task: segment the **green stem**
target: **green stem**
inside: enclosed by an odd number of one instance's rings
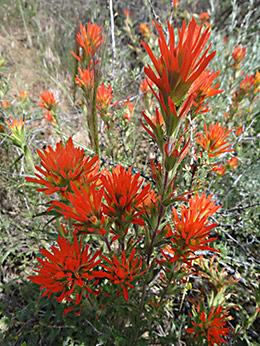
[[[97,113],[96,105],[97,89],[97,85],[95,85],[94,88],[92,104],[92,113],[91,111],[92,121],[93,131],[92,136],[93,140],[94,148],[93,148],[96,154],[99,155],[99,145],[98,132]]]
[[[165,191],[167,187],[169,178],[169,172],[165,170],[165,173],[163,189],[161,196],[161,201],[158,216],[157,224],[154,231],[152,235],[151,243],[148,252],[147,263],[147,267],[148,269],[150,265],[151,255],[152,257],[153,247],[154,241],[160,225],[162,219],[164,208],[163,202],[164,198]],[[140,327],[140,323],[141,315],[143,311],[145,297],[146,289],[146,278],[143,283],[143,285],[141,299],[136,320],[135,328],[131,346],[134,346],[137,338]],[[168,137],[167,144],[170,145],[170,137]]]

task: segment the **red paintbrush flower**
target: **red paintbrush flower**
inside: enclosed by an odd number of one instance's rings
[[[55,121],[55,119],[53,115],[52,113],[51,115],[51,112],[47,110],[45,110],[45,114],[42,114],[45,119],[53,125]]]
[[[40,104],[39,103],[39,107],[44,108],[49,111],[55,110],[56,106],[56,103],[54,95],[52,92],[45,89],[45,91],[41,94],[39,94],[42,100]]]
[[[17,120],[14,118],[8,118],[10,119],[6,121],[6,123],[11,131],[13,136],[16,132],[20,133],[23,130],[24,126],[24,122],[22,117],[21,116],[19,120]]]
[[[171,244],[165,248],[162,252],[169,262],[174,262],[180,258],[183,262],[190,264],[196,257],[190,257],[195,256],[195,252],[199,250],[207,250],[218,251],[208,246],[207,243],[212,242],[218,238],[213,238],[209,239],[211,229],[215,227],[216,223],[209,225],[208,218],[214,214],[222,206],[216,206],[213,200],[211,202],[212,194],[207,198],[205,194],[199,196],[197,192],[196,196],[189,199],[189,208],[183,205],[181,208],[181,213],[179,217],[177,211],[173,206],[172,209],[173,215],[172,220],[174,224],[174,228],[172,230]]]
[[[76,84],[85,89],[90,90],[94,87],[94,73],[93,69],[91,72],[90,68],[84,69],[80,69],[82,68],[78,67],[79,75],[76,76],[75,80]]]
[[[112,174],[106,170],[101,178],[105,191],[105,197],[107,204],[104,205],[104,213],[117,220],[120,224],[129,222],[141,225],[144,224],[140,217],[143,212],[142,204],[148,195],[150,188],[150,184],[142,188],[143,180],[139,179],[140,173],[133,175],[131,171],[131,168],[128,170],[119,165],[112,169]]]
[[[238,158],[234,157],[233,157],[232,158],[226,161],[226,164],[228,168],[235,168],[236,170],[239,161]]]
[[[71,54],[80,62],[82,62],[85,57],[87,65],[85,66],[89,66],[92,58],[98,49],[102,44],[104,42],[102,32],[102,26],[99,26],[95,24],[91,24],[91,22],[89,22],[87,26],[87,30],[84,25],[80,24],[80,31],[78,32],[76,37],[77,43],[83,50],[83,55],[78,56],[73,52],[71,50]]]
[[[241,81],[239,88],[239,96],[240,98],[244,98],[246,96],[250,95],[251,93],[254,89],[255,78],[254,74],[250,75],[246,74],[245,78]]]
[[[107,88],[102,82],[100,86],[97,89],[96,106],[99,111],[102,118],[104,119],[104,117],[109,117],[113,114],[108,111],[110,111],[110,107],[116,104],[113,104],[111,105],[113,94],[112,87],[110,84]]]
[[[233,61],[234,59],[234,63],[231,67],[237,68],[241,62],[244,58],[246,54],[246,47],[243,48],[243,50],[241,45],[239,45],[235,47],[234,48],[232,53]]]
[[[124,119],[128,120],[129,121],[130,121],[133,114],[134,106],[134,104],[130,102],[129,97],[126,102],[125,100],[123,103],[124,107],[123,115]]]
[[[222,306],[212,307],[209,313],[205,313],[203,310],[202,312],[199,303],[196,311],[193,305],[193,315],[190,314],[191,318],[193,318],[192,325],[195,327],[191,328],[187,328],[185,332],[195,334],[195,338],[200,337],[206,337],[209,344],[209,346],[214,346],[215,344],[220,345],[223,343],[226,343],[223,337],[229,335],[229,328],[225,327],[227,319],[230,319],[230,317],[227,317],[227,310],[225,313]]]
[[[107,233],[103,226],[105,219],[102,212],[102,200],[104,193],[104,189],[102,188],[98,190],[95,184],[92,184],[85,189],[81,186],[77,187],[72,181],[71,184],[71,189],[73,193],[66,193],[66,198],[73,206],[66,204],[59,201],[52,201],[52,204],[56,207],[58,212],[65,216],[67,218],[71,218],[77,222],[73,224],[78,234],[88,234],[95,231],[100,234],[105,234]]]
[[[63,194],[70,186],[70,182],[80,183],[82,180],[88,184],[97,179],[98,177],[87,176],[95,169],[94,165],[98,162],[98,157],[90,158],[91,157],[85,158],[84,150],[79,148],[75,148],[71,136],[65,145],[63,145],[62,141],[56,144],[56,149],[54,150],[49,146],[41,152],[42,151],[36,150],[41,159],[41,164],[43,168],[36,166],[35,167],[42,175],[35,173],[37,178],[26,177],[26,181],[37,183],[46,187],[44,188],[37,189],[37,191],[44,191],[48,196],[56,192],[60,192]]]
[[[11,132],[10,138],[13,142],[16,145],[21,148],[24,146],[26,135],[23,118],[21,116],[19,120],[17,120],[15,119],[10,117],[5,123],[7,124]]]
[[[150,29],[147,25],[146,23],[141,23],[139,27],[140,28],[140,32],[144,38],[148,38],[151,34]]]
[[[156,70],[157,76],[153,71],[153,69],[149,66],[144,69],[146,74],[157,86],[164,98],[165,102],[167,102],[169,95],[174,103],[180,103],[192,85],[200,76],[214,56],[215,52],[207,55],[210,48],[210,45],[201,56],[201,54],[210,36],[210,31],[208,28],[202,33],[203,26],[199,27],[196,23],[194,17],[187,28],[186,21],[183,21],[182,27],[179,31],[179,43],[176,45],[173,26],[168,23],[169,41],[169,46],[168,46],[161,26],[157,24],[156,26],[160,37],[159,40],[159,44],[161,56],[156,58],[148,44],[141,42],[149,55]]]
[[[210,124],[209,126],[209,130],[207,130],[207,126],[204,122],[204,130],[205,134],[203,135],[201,132],[197,133],[196,140],[199,145],[206,151],[208,152],[209,157],[212,157],[220,155],[224,153],[233,151],[236,149],[227,149],[231,147],[232,143],[230,143],[227,139],[228,134],[233,130],[228,130],[224,126],[220,126],[219,122],[218,121],[215,125]]]
[[[142,259],[138,257],[135,258],[135,250],[133,247],[129,258],[127,260],[124,249],[122,252],[122,257],[118,259],[118,256],[114,255],[111,260],[106,257],[102,255],[101,256],[104,260],[108,262],[109,266],[102,264],[100,265],[107,270],[106,277],[113,283],[120,286],[123,294],[126,301],[128,301],[129,297],[128,290],[130,288],[134,288],[133,281],[138,277],[142,275],[146,270],[142,270]],[[118,292],[119,294],[119,289]]]
[[[214,72],[210,70],[207,70],[202,73],[201,78],[201,79],[206,80],[201,84],[200,80],[199,85],[198,89],[196,85],[198,82],[195,82],[192,87],[196,90],[194,93],[193,107],[191,108],[193,112],[197,114],[202,113],[208,112],[211,108],[206,108],[209,102],[204,101],[210,97],[214,96],[224,91],[225,90],[220,90],[217,88],[221,85],[218,83],[214,86],[212,85],[214,80],[219,74],[219,72],[214,73]]]
[[[93,270],[99,265],[102,260],[97,258],[101,253],[101,249],[94,254],[89,251],[89,246],[82,247],[82,239],[79,244],[75,235],[71,245],[65,238],[59,237],[57,241],[59,247],[51,246],[52,253],[45,249],[40,249],[40,250],[45,259],[37,258],[41,266],[37,266],[38,270],[34,270],[39,274],[37,275],[27,277],[32,281],[37,284],[41,285],[40,289],[46,289],[42,296],[48,295],[48,299],[53,294],[60,293],[60,296],[55,298],[58,302],[76,300],[76,304],[79,304],[84,293],[87,298],[89,293],[96,294],[100,293],[94,289],[97,282],[96,278],[106,277],[106,272]]]

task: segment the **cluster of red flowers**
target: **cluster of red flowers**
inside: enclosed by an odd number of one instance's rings
[[[215,344],[220,345],[226,341],[222,337],[229,335],[229,329],[226,325],[227,319],[227,310],[225,313],[222,306],[212,307],[209,313],[202,311],[200,306],[198,303],[197,308],[193,307],[193,316],[191,313],[190,316],[194,319],[192,322],[193,328],[187,328],[186,331],[188,333],[192,333],[197,338],[202,336],[202,337],[206,336],[209,346],[214,346]]]
[[[228,130],[224,126],[220,126],[219,122],[213,125],[211,123],[208,130],[206,124],[204,124],[204,134],[200,133],[202,132],[197,133],[196,142],[208,153],[209,157],[217,156],[227,152],[234,151],[234,149],[230,149],[231,145],[232,145],[227,139],[228,134],[233,130]]]
[[[52,294],[61,293],[56,299],[59,302],[72,300],[72,296],[76,294],[76,304],[78,305],[81,301],[83,294],[87,297],[89,293],[98,294],[98,291],[94,289],[98,282],[98,279],[107,275],[101,270],[94,270],[100,264],[101,260],[96,258],[101,254],[101,250],[97,251],[94,255],[89,251],[89,246],[82,247],[82,240],[79,244],[75,236],[72,243],[64,238],[59,237],[57,241],[59,248],[52,246],[51,249],[52,253],[42,248],[41,252],[45,259],[37,258],[40,265],[36,271],[39,274],[35,276],[29,276],[30,280],[42,286],[41,289],[45,289],[43,296],[48,295],[48,299]]]
[[[57,105],[56,102],[53,92],[49,91],[45,89],[45,91],[41,94],[39,94],[40,98],[41,98],[41,102],[39,105],[39,107],[45,109],[45,114],[43,114],[43,116],[46,120],[52,124],[55,122],[56,108]]]
[[[234,61],[233,65],[232,66],[233,68],[238,69],[241,63],[245,57],[246,53],[246,47],[242,48],[242,47],[243,46],[239,45],[235,47],[232,53],[232,57]]]
[[[176,209],[172,206],[172,211],[173,215],[172,219],[174,227],[169,229],[168,236],[172,242],[161,251],[164,257],[170,262],[174,262],[180,258],[184,263],[190,264],[196,258],[195,252],[199,250],[206,250],[217,251],[206,244],[217,239],[215,238],[209,239],[210,231],[217,225],[214,223],[210,225],[208,219],[221,207],[215,205],[214,201],[211,201],[212,196],[207,197],[203,193],[200,197],[197,193],[196,196],[189,199],[189,208],[183,205],[181,208],[181,213],[180,218]]]
[[[63,292],[57,301],[65,300],[70,301],[72,296],[76,296],[76,305],[81,301],[83,287],[88,293],[100,294],[98,290],[93,291],[89,285],[90,278],[94,287],[97,283],[96,278],[105,276],[116,284],[120,283],[114,276],[120,277],[120,282],[123,286],[123,295],[128,299],[128,287],[134,287],[130,283],[143,272],[141,258],[134,261],[134,247],[128,260],[124,251],[121,260],[114,256],[110,259],[103,256],[103,259],[117,268],[115,274],[111,275],[114,269],[103,265],[109,272],[96,271],[92,272],[92,269],[100,264],[101,259],[94,263],[95,259],[101,254],[100,250],[91,258],[92,266],[89,265],[88,247],[83,249],[81,242],[79,247],[75,236],[86,234],[95,234],[108,239],[110,233],[112,237],[108,242],[108,248],[117,239],[126,235],[128,227],[132,223],[144,225],[141,216],[154,197],[150,190],[150,185],[143,186],[143,182],[139,174],[135,174],[120,165],[116,166],[111,173],[105,169],[99,174],[98,157],[86,158],[83,150],[75,147],[71,137],[65,145],[61,142],[57,143],[55,151],[50,146],[42,152],[38,150],[43,168],[35,166],[39,173],[35,173],[36,178],[26,177],[27,181],[36,183],[45,186],[37,190],[50,195],[58,192],[61,200],[53,200],[51,209],[55,208],[57,212],[74,221],[74,240],[71,244],[63,237],[58,240],[59,249],[52,247],[52,254],[45,250],[40,250],[49,261],[38,259],[41,265],[37,276],[31,276],[30,279],[46,288],[45,294],[49,293],[49,297],[52,293]],[[113,222],[117,225],[116,230],[110,228]]]
[[[36,166],[36,178],[27,178],[27,181],[43,185],[38,190],[50,195],[58,196],[58,200],[52,200],[49,211],[64,218],[70,226],[68,231],[62,228],[57,247],[51,246],[51,252],[41,249],[44,259],[38,258],[39,263],[37,275],[28,277],[45,289],[44,296],[59,293],[58,301],[76,302],[77,307],[83,298],[92,294],[99,295],[102,290],[103,279],[117,287],[117,295],[128,301],[136,280],[149,269],[151,257],[158,237],[164,238],[159,252],[163,259],[154,258],[154,265],[162,264],[166,266],[178,262],[180,268],[190,268],[197,257],[196,252],[202,250],[218,251],[208,245],[217,238],[210,238],[210,232],[217,224],[210,224],[209,219],[219,208],[212,199],[212,195],[208,196],[190,191],[174,195],[178,171],[192,144],[186,125],[181,132],[180,127],[188,112],[192,113],[192,119],[197,115],[208,111],[208,98],[221,92],[218,84],[212,85],[218,74],[206,69],[216,52],[209,53],[210,45],[204,50],[210,36],[210,27],[200,26],[192,19],[188,26],[184,20],[180,30],[178,43],[176,45],[173,25],[168,23],[169,43],[168,45],[161,25],[156,24],[159,35],[160,56],[156,58],[148,44],[141,42],[153,62],[155,70],[150,66],[144,68],[147,78],[141,85],[142,92],[152,91],[160,106],[153,115],[143,112],[144,120],[141,124],[147,132],[157,143],[163,158],[163,164],[155,164],[155,159],[150,162],[158,194],[133,171],[132,167],[128,169],[119,164],[110,171],[100,168],[98,157],[86,157],[83,149],[75,147],[71,138],[65,143],[61,142],[57,144],[55,150],[50,147],[37,152],[41,159],[41,167]],[[88,105],[95,100],[95,106],[103,119],[108,125],[113,94],[111,86],[97,85],[94,66],[99,62],[93,58],[103,42],[102,27],[89,23],[86,29],[82,24],[77,35],[78,50],[73,55],[80,64],[75,81],[83,90]],[[198,306],[192,328],[187,329],[188,333],[194,332],[196,336],[205,333],[210,345],[221,342],[229,330],[225,326],[225,317],[220,307],[213,308],[207,316]],[[231,131],[217,123],[213,125],[204,125],[204,135],[200,132],[195,135],[196,142],[211,158],[233,150],[227,137]],[[188,205],[181,205],[180,213],[172,206],[172,222],[160,229],[165,209],[176,200],[186,201]],[[90,245],[82,246],[82,236],[86,234],[106,246],[107,252],[99,250],[93,253]],[[40,106],[49,111],[55,111],[56,103],[52,93],[46,91],[41,95],[42,101]],[[135,106],[128,99],[124,104],[124,119],[130,120]],[[141,28],[144,37],[148,37],[147,28],[143,24]],[[235,157],[228,162],[230,167],[236,167]],[[200,19],[204,22],[209,18],[204,14]],[[153,84],[158,88],[158,92],[154,91]],[[131,14],[124,12],[128,19]],[[177,8],[177,2],[172,3]],[[183,196],[189,194],[189,198]]]

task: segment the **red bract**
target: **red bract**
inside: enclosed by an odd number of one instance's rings
[[[135,258],[135,250],[133,247],[129,258],[127,260],[124,249],[122,252],[122,257],[118,259],[118,256],[114,255],[111,260],[106,257],[102,255],[101,256],[104,260],[108,262],[109,266],[103,265],[102,263],[102,267],[106,269],[109,273],[106,273],[106,277],[113,283],[120,286],[123,292],[124,297],[127,302],[129,298],[128,291],[129,288],[134,288],[134,285],[130,283],[136,278],[143,274],[147,270],[142,270],[142,259],[138,257]]]
[[[224,91],[225,90],[219,90],[218,88],[220,84],[218,83],[214,86],[212,85],[214,80],[219,74],[219,72],[214,73],[210,70],[209,70],[202,72],[201,79],[205,80],[206,81],[201,84],[200,80],[199,82],[200,85],[198,89],[196,85],[198,83],[196,82],[194,83],[192,87],[196,90],[194,93],[194,99],[193,104],[194,102],[193,110],[196,114],[208,112],[211,108],[206,108],[208,104],[209,103],[204,101],[210,97],[214,96]]]
[[[100,264],[101,260],[96,258],[101,254],[101,249],[94,254],[89,251],[89,246],[82,247],[82,241],[78,242],[75,236],[72,245],[65,238],[59,237],[57,241],[59,247],[51,246],[52,253],[45,249],[40,249],[40,250],[45,259],[37,258],[41,266],[37,266],[38,270],[34,270],[39,274],[37,275],[27,277],[33,282],[41,285],[40,289],[46,289],[42,296],[48,295],[48,299],[53,294],[62,293],[56,299],[58,302],[74,300],[76,297],[76,304],[79,304],[84,292],[88,296],[89,293],[98,294],[98,291],[95,291],[94,287],[98,278],[104,277],[107,275],[102,271],[93,270]]]
[[[112,174],[106,170],[101,178],[103,185],[105,188],[105,198],[107,203],[104,207],[104,212],[108,215],[116,219],[120,224],[123,222],[130,222],[141,225],[144,224],[140,217],[143,212],[142,204],[148,195],[150,188],[150,184],[142,188],[143,180],[139,179],[140,173],[133,175],[130,168],[128,171],[120,165],[119,165],[112,169]]]
[[[90,63],[91,59],[103,42],[102,27],[95,24],[91,24],[91,22],[89,22],[86,30],[86,27],[81,24],[80,25],[80,32],[77,33],[77,42],[79,46],[83,49],[83,55],[79,56],[78,56],[73,52],[71,52],[74,57],[81,62],[86,57],[87,67]]]
[[[76,84],[85,89],[92,89],[94,85],[94,73],[93,69],[91,72],[90,68],[86,69],[82,69],[79,67],[78,69],[79,73],[80,74],[76,76],[75,80]]]
[[[24,126],[24,122],[22,117],[21,116],[19,120],[17,120],[14,118],[8,118],[10,119],[6,121],[6,123],[11,131],[13,133],[11,134],[19,133],[23,130]]]
[[[45,110],[45,114],[43,114],[43,116],[46,120],[52,124],[55,122],[55,118],[54,118],[53,114],[49,113],[51,112],[47,110]]]
[[[246,54],[246,47],[243,48],[243,50],[241,45],[237,45],[239,46],[234,47],[232,54],[233,60],[234,58],[234,65],[233,63],[232,67],[238,67],[240,63],[244,58]]]
[[[111,105],[112,100],[113,94],[112,87],[110,84],[107,88],[102,82],[101,84],[97,89],[97,95],[96,99],[97,105],[96,105],[101,115],[101,117],[108,117],[112,115],[109,111],[110,107],[111,106],[113,106],[113,104]]]
[[[191,146],[190,143],[190,139],[186,142],[182,136],[177,142],[177,140],[171,145],[170,146],[167,142],[165,145],[164,150],[166,155],[165,160],[165,167],[167,171],[171,171],[174,167],[174,166],[178,167],[178,166],[185,157],[187,154]]]
[[[42,100],[40,104],[39,103],[39,107],[44,108],[49,111],[54,110],[55,110],[56,106],[56,102],[54,96],[54,94],[52,92],[45,89],[45,91],[41,94],[39,94]]]
[[[175,104],[169,96],[167,102],[165,102],[163,95],[160,91],[158,96],[150,84],[150,88],[160,104],[162,117],[165,123],[165,125],[167,136],[171,136],[178,125],[180,121],[182,121],[190,109],[193,101],[193,94],[191,93],[186,99],[178,110],[177,112]],[[154,135],[152,135],[148,130],[146,126],[141,122],[146,131],[153,137],[158,139],[158,142],[160,142],[160,135],[155,133],[153,126],[146,117],[144,113],[143,114],[148,125],[153,129]],[[162,121],[158,119],[158,114],[156,114],[157,122],[157,127],[158,123],[162,124]]]
[[[208,341],[209,346],[214,346],[215,344],[220,345],[223,343],[226,343],[223,337],[229,335],[229,328],[225,327],[227,318],[226,313],[223,312],[223,307],[221,306],[216,307],[212,307],[210,313],[206,314],[204,311],[200,311],[200,305],[198,304],[196,312],[194,305],[193,308],[193,317],[190,313],[190,315],[194,320],[192,322],[193,328],[187,328],[185,332],[195,334],[196,338],[200,336],[204,337],[205,335]]]
[[[226,161],[226,164],[228,168],[235,168],[236,170],[239,161],[238,158],[234,157]]]
[[[79,148],[75,148],[72,140],[70,137],[68,141],[64,146],[61,141],[56,144],[56,149],[54,150],[49,146],[42,152],[38,150],[37,151],[41,159],[41,164],[43,168],[36,166],[35,167],[42,175],[35,173],[37,178],[33,178],[27,177],[26,180],[32,182],[40,184],[47,188],[43,188],[37,189],[37,191],[43,191],[48,195],[58,192],[64,193],[70,186],[71,181],[78,183],[83,180],[89,183],[98,178],[89,176],[95,168],[94,166],[98,160],[97,156],[91,159],[89,156],[86,160],[84,150]]]
[[[245,78],[241,81],[239,88],[239,94],[240,97],[244,97],[250,95],[254,88],[255,78],[254,74],[250,75],[246,74]]]
[[[95,231],[101,234],[107,234],[103,227],[104,219],[102,212],[102,200],[104,193],[103,187],[98,190],[94,184],[90,185],[85,189],[81,186],[77,187],[74,183],[71,183],[71,188],[74,193],[66,193],[66,199],[73,205],[71,206],[66,204],[58,201],[54,201],[52,202],[54,206],[58,207],[57,211],[66,217],[69,217],[77,222],[73,224],[79,234],[88,234]]]
[[[123,103],[124,107],[124,119],[126,119],[126,120],[130,121],[131,117],[132,117],[134,108],[134,104],[130,102],[129,97],[126,102],[125,100]]]
[[[233,130],[228,130],[224,126],[220,126],[219,122],[213,125],[211,124],[210,123],[208,131],[205,122],[204,125],[204,134],[200,133],[202,132],[197,133],[196,140],[199,145],[206,151],[208,152],[210,158],[211,157],[212,157],[220,155],[224,153],[233,151],[236,149],[228,149],[231,147],[232,143],[230,143],[228,139],[227,141],[228,134]]]
[[[159,197],[154,190],[150,190],[147,196],[144,200],[143,202],[143,206],[144,210],[145,210],[149,213],[151,213],[151,211],[153,211],[157,208],[158,204]]]
[[[222,206],[216,206],[213,200],[211,202],[212,194],[207,198],[205,194],[199,196],[197,192],[195,197],[190,198],[189,203],[189,207],[183,206],[181,208],[181,213],[180,218],[176,209],[172,207],[173,216],[172,219],[174,225],[171,241],[173,242],[162,251],[163,254],[171,263],[179,259],[189,264],[195,258],[190,256],[195,256],[195,252],[199,250],[207,250],[218,251],[205,244],[218,239],[216,238],[209,239],[210,230],[216,226],[215,222],[209,226],[208,218],[214,214]]]
[[[161,26],[157,24],[156,26],[160,37],[159,40],[159,44],[161,56],[156,58],[148,44],[141,42],[149,55],[156,70],[157,76],[153,71],[153,69],[149,66],[144,69],[146,74],[157,86],[162,93],[165,100],[170,96],[174,103],[179,103],[184,97],[194,81],[196,81],[200,76],[214,56],[215,52],[207,55],[210,48],[210,45],[201,56],[201,54],[210,36],[210,32],[207,28],[202,34],[202,27],[197,26],[194,17],[187,28],[186,21],[183,21],[182,27],[179,31],[179,40],[177,46],[176,44],[173,26],[168,23],[169,41],[169,46],[168,46]]]
[[[145,112],[142,113],[145,120],[148,125],[150,126],[151,130],[144,124],[142,120],[141,119],[141,123],[143,127],[152,138],[157,139],[163,139],[163,135],[162,126],[164,124],[164,120],[161,113],[159,111],[157,107],[156,106],[156,111],[155,115],[152,115],[152,118],[149,118],[145,113]]]

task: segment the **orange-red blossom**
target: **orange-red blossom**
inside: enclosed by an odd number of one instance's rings
[[[76,183],[82,182],[89,184],[98,178],[92,175],[93,171],[95,171],[95,165],[98,161],[98,157],[90,158],[91,157],[86,158],[85,155],[84,150],[79,148],[74,147],[73,141],[70,137],[68,141],[65,145],[61,141],[56,144],[55,151],[49,146],[41,152],[40,150],[36,150],[41,159],[41,164],[43,168],[35,166],[35,169],[41,174],[35,173],[36,178],[25,177],[27,181],[37,183],[46,187],[38,189],[36,191],[44,191],[48,196],[56,192],[60,192],[63,194],[70,186],[70,182],[72,181]]]
[[[227,130],[227,128],[223,126],[221,126],[218,121],[215,125],[209,124],[209,129],[207,129],[207,127],[205,123],[204,124],[204,134],[200,133],[202,132],[197,133],[196,140],[199,145],[207,152],[208,152],[209,157],[212,157],[220,155],[224,153],[233,151],[236,149],[230,149],[230,148],[232,144],[227,140],[228,134],[233,130]]]
[[[65,216],[65,218],[70,218],[76,221],[74,224],[76,232],[80,234],[88,234],[94,232],[101,234],[105,234],[107,233],[103,226],[105,219],[102,210],[102,200],[104,193],[104,188],[98,189],[94,183],[84,188],[80,185],[78,188],[72,181],[71,183],[71,189],[73,193],[66,193],[66,199],[72,204],[70,205],[66,204],[59,201],[53,201],[52,204],[56,207],[58,212]]]
[[[82,247],[82,239],[79,244],[75,235],[72,243],[60,236],[57,241],[59,247],[51,246],[51,252],[45,249],[40,249],[40,250],[45,259],[37,258],[40,265],[36,271],[38,275],[30,276],[28,278],[35,283],[41,285],[40,289],[45,289],[43,296],[48,295],[48,299],[53,294],[61,293],[56,299],[58,302],[75,300],[76,304],[80,303],[83,295],[96,294],[100,292],[94,289],[98,281],[96,280],[106,276],[106,272],[94,270],[102,260],[96,258],[101,254],[101,250],[99,250],[94,254],[89,251],[89,246]]]
[[[231,67],[237,68],[244,58],[246,54],[246,47],[242,48],[242,47],[243,46],[239,45],[233,48],[232,56],[234,61],[234,63]]]
[[[110,113],[110,107],[114,106],[116,103],[111,104],[113,95],[112,87],[110,84],[107,88],[102,82],[100,86],[99,85],[97,89],[96,106],[100,113],[100,114],[104,121],[105,120],[111,116],[112,116],[112,113]]]
[[[48,111],[55,111],[56,107],[56,101],[53,92],[49,91],[46,88],[43,93],[39,95],[42,100],[40,104],[39,103],[39,107],[44,108]]]
[[[153,70],[151,66],[145,67],[144,70],[146,74],[156,85],[161,92],[166,104],[168,100],[169,95],[174,103],[180,103],[192,85],[200,76],[215,55],[215,52],[208,54],[210,46],[202,53],[203,50],[210,36],[210,30],[208,29],[202,32],[203,26],[199,27],[194,19],[194,17],[187,27],[186,21],[183,21],[182,27],[179,31],[179,40],[177,45],[175,41],[174,29],[172,25],[168,22],[169,41],[169,45],[168,45],[161,26],[157,24],[156,25],[160,38],[159,37],[160,56],[156,58],[148,44],[141,42],[149,55],[156,70],[156,74]]]
[[[76,76],[75,79],[76,84],[80,86],[81,88],[85,88],[88,90],[92,89],[94,85],[94,71],[89,68],[85,69],[81,69],[79,66],[78,69],[79,75]]]
[[[83,53],[78,56],[72,51],[71,52],[72,55],[80,62],[82,62],[86,57],[86,67],[90,65],[91,61],[92,58],[98,49],[102,44],[104,42],[102,32],[102,26],[98,26],[97,24],[92,24],[90,21],[87,26],[87,30],[84,25],[80,24],[80,30],[77,34],[76,39],[79,46],[83,49]]]
[[[128,301],[129,297],[128,288],[134,288],[133,281],[138,277],[143,274],[146,270],[142,270],[142,258],[135,257],[135,250],[133,247],[131,253],[127,260],[125,252],[123,249],[121,258],[115,255],[110,259],[102,255],[101,256],[106,262],[107,260],[108,265],[101,264],[102,267],[107,270],[106,277],[113,283],[120,286],[122,292],[126,301]],[[119,289],[117,293],[120,293]]]
[[[141,216],[144,211],[142,207],[144,201],[148,195],[150,190],[150,185],[143,186],[143,180],[139,179],[140,173],[136,174],[132,174],[131,168],[127,170],[120,165],[117,165],[112,171],[112,173],[106,171],[101,177],[102,182],[105,189],[105,197],[106,203],[104,206],[104,213],[113,218],[121,224],[130,222],[136,224],[143,225],[144,223]]]
[[[208,218],[214,214],[222,206],[216,206],[214,201],[211,201],[212,195],[208,197],[203,193],[200,197],[197,192],[196,196],[189,199],[189,207],[182,205],[180,216],[177,211],[173,206],[172,211],[173,214],[172,219],[174,226],[168,235],[169,237],[171,232],[171,242],[165,249],[161,250],[163,254],[169,262],[174,262],[180,259],[183,262],[190,264],[196,257],[196,251],[201,250],[206,250],[217,251],[209,246],[207,243],[211,242],[217,239],[216,237],[209,239],[211,229],[215,227],[215,223],[209,225]]]
[[[188,333],[195,334],[195,338],[202,337],[206,336],[209,346],[214,346],[215,344],[220,345],[227,342],[222,338],[229,335],[229,329],[226,325],[227,318],[229,319],[224,311],[222,306],[212,307],[209,313],[205,313],[203,310],[202,312],[199,303],[196,310],[194,305],[193,308],[193,315],[189,314],[193,320],[192,322],[193,328],[187,328],[186,331]]]

